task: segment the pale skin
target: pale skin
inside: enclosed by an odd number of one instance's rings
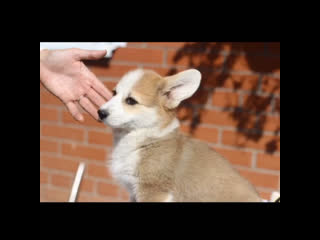
[[[97,60],[103,58],[106,54],[106,50],[98,51],[75,49],[68,49],[64,50],[44,50],[40,51],[40,81],[48,90],[56,96],[64,103],[71,114],[78,121],[84,121],[84,117],[79,108],[80,106],[98,121],[99,117],[97,111],[102,105],[112,97],[112,94],[103,84],[85,65],[81,60]]]

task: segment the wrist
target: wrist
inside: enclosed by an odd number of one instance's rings
[[[49,80],[50,72],[47,68],[45,64],[40,60],[40,80],[45,86],[46,84]]]

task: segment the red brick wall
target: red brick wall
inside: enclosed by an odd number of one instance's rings
[[[120,77],[129,70],[141,67],[154,70],[163,75],[167,75],[193,67],[201,71],[203,76],[202,83],[199,90],[191,99],[186,101],[179,109],[179,117],[182,122],[181,130],[195,137],[206,142],[231,161],[244,177],[248,178],[256,187],[263,198],[269,198],[272,191],[280,190],[280,43],[187,43],[183,42],[175,43],[138,43],[128,43],[128,47],[118,49],[110,61],[105,60],[94,63],[87,63],[91,70],[111,89],[115,86]],[[125,190],[119,188],[110,176],[106,163],[112,148],[112,138],[110,129],[92,119],[87,114],[84,124],[76,122],[70,115],[62,103],[40,86],[40,201],[67,201],[69,196],[73,179],[77,168],[80,161],[84,161],[87,166],[81,186],[78,201],[128,201],[128,195]]]

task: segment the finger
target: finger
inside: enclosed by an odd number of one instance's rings
[[[75,49],[74,51],[76,55],[77,60],[97,60],[102,58],[106,55],[107,51],[105,50],[91,50]]]
[[[97,120],[99,120],[99,118],[96,107],[91,103],[87,97],[82,97],[79,102],[83,109],[87,111],[91,116]]]
[[[95,90],[102,96],[106,99],[109,100],[111,99],[113,95],[109,89],[99,80],[96,78],[94,78],[92,82],[92,86],[94,90]]]
[[[94,73],[93,73],[88,69],[85,70],[87,71],[83,71],[83,77],[87,78],[91,80],[91,85],[94,90],[107,100],[109,100],[111,99],[113,95],[111,91],[96,77]]]
[[[80,112],[76,105],[72,102],[70,102],[66,104],[66,106],[69,111],[73,117],[77,120],[81,122],[84,120],[83,116]]]
[[[91,88],[87,93],[87,98],[99,107],[101,107],[106,101],[105,99],[101,97],[98,93]]]

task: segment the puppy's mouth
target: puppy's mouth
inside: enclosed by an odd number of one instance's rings
[[[105,124],[103,125],[107,125],[107,126],[112,128],[116,128],[118,127],[116,123],[115,125],[109,117],[108,118],[104,118],[104,119],[99,118],[99,122]]]
[[[113,127],[108,123],[107,119],[99,119],[98,122],[101,123],[102,123],[111,127]]]

